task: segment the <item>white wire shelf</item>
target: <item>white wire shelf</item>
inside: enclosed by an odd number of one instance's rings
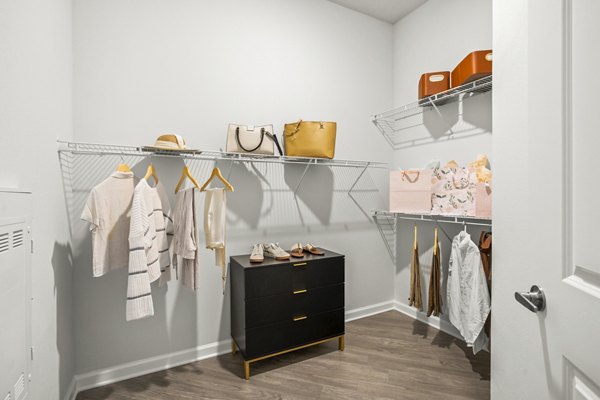
[[[492,75],[468,83],[405,105],[379,114],[373,115],[370,119],[392,146],[395,144],[394,137],[404,127],[401,121],[407,118],[418,115],[433,109],[441,116],[438,106],[454,101],[460,101],[467,96],[471,97],[483,93],[490,91],[492,88]]]
[[[396,247],[396,242],[397,224],[399,220],[406,220],[422,222],[432,222],[438,225],[442,233],[449,241],[453,241],[451,237],[441,224],[459,224],[465,226],[474,226],[492,228],[492,219],[468,216],[455,216],[422,214],[410,214],[379,210],[371,210],[371,215],[378,228],[380,234],[391,258],[395,265],[397,260]]]
[[[150,157],[177,157],[185,159],[198,160],[221,160],[245,162],[278,163],[342,167],[371,168],[388,168],[388,163],[375,161],[347,160],[300,157],[293,157],[285,156],[235,153],[207,150],[198,150],[181,152],[164,150],[151,150],[143,146],[104,144],[73,142],[58,139],[58,153],[66,153],[86,155],[106,155]]]
[[[237,163],[251,164],[258,163],[266,163],[270,165],[297,166],[296,170],[299,177],[295,183],[288,184],[289,188],[281,189],[281,191],[291,189],[296,200],[301,186],[311,167],[319,167],[342,168],[346,173],[340,173],[339,182],[335,192],[346,192],[349,197],[368,219],[369,214],[355,197],[363,198],[365,193],[373,190],[366,190],[358,183],[371,169],[388,170],[388,164],[384,162],[296,157],[249,154],[201,150],[173,151],[157,150],[142,146],[88,143],[57,140],[59,158],[65,189],[66,197],[78,189],[73,187],[78,185],[72,182],[78,179],[77,173],[73,171],[76,160],[80,162],[88,174],[90,169],[98,169],[99,160],[104,159],[104,166],[111,164],[110,169],[114,168],[113,163],[121,162],[131,164],[135,164],[149,158],[151,163],[153,157],[176,159],[183,160],[192,170],[199,172],[209,163],[226,162],[221,166],[229,169],[225,173],[226,179],[230,179]]]
[[[492,226],[492,219],[470,216],[456,216],[442,215],[420,214],[412,214],[392,212],[391,211],[373,210],[372,213],[373,218],[382,218],[386,216],[392,218],[394,217],[398,219],[419,221],[428,222],[442,223],[455,224],[490,227]]]

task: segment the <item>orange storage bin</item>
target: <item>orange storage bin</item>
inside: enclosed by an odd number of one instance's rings
[[[450,71],[441,71],[439,72],[431,72],[422,74],[419,81],[418,94],[418,98],[421,99],[450,89]]]
[[[467,55],[456,67],[451,74],[451,82],[452,88],[465,84],[492,74],[492,49],[486,50],[475,51]]]

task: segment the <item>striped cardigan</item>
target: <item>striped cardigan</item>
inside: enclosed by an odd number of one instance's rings
[[[158,183],[155,187],[150,187],[144,178],[135,187],[131,211],[131,217],[129,239],[129,269],[127,295],[126,316],[127,321],[153,316],[154,312],[150,284],[160,278],[162,284],[170,279],[170,259],[169,244],[173,229],[169,203],[162,184]]]

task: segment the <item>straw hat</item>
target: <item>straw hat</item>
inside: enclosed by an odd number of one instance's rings
[[[196,151],[191,149],[187,148],[185,141],[180,135],[174,134],[166,134],[159,136],[155,142],[153,146],[145,146],[144,149],[155,150],[180,151]]]

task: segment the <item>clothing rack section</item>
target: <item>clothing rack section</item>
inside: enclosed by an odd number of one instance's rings
[[[314,158],[281,156],[275,156],[256,154],[230,153],[218,151],[193,150],[182,152],[158,150],[149,150],[140,146],[135,146],[104,144],[87,143],[58,140],[58,150],[60,159],[64,160],[61,154],[66,153],[77,155],[111,155],[125,157],[177,157],[185,160],[230,161],[230,170],[226,176],[229,177],[234,162],[261,163],[271,163],[305,165],[301,178],[293,189],[294,194],[296,195],[310,167],[315,166],[354,168],[361,170],[354,181],[348,187],[347,192],[352,198],[352,193],[361,178],[368,169],[388,169],[388,164],[384,162],[372,161],[346,160]]]
[[[233,153],[217,151],[195,150],[185,152],[152,150],[139,146],[76,142],[58,139],[57,145],[69,220],[71,223],[76,220],[86,198],[90,183],[98,183],[120,163],[132,166],[145,160],[170,159],[181,159],[189,168],[193,176],[200,177],[210,172],[213,166],[219,165],[224,177],[229,180],[238,171],[238,166],[243,165],[251,169],[261,164],[268,169],[272,166],[292,166],[297,173],[297,179],[284,187],[271,189],[275,191],[292,191],[295,199],[300,194],[305,178],[310,179],[312,168],[325,167],[338,172],[334,181],[335,187],[333,191],[346,194],[355,205],[369,218],[369,212],[359,202],[372,191],[377,191],[375,187],[364,188],[368,170],[388,170],[388,164],[384,162],[296,157]]]
[[[413,117],[432,110],[443,120],[444,119],[438,107],[451,102],[461,101],[468,97],[472,97],[492,90],[492,77],[491,75],[457,87],[390,110],[370,117],[372,122],[388,142],[392,148],[396,149],[402,147],[401,133],[406,129],[402,121],[408,118]],[[451,129],[449,133],[454,134]]]
[[[398,220],[404,220],[422,222],[430,222],[438,224],[457,224],[467,226],[492,227],[492,220],[488,219],[466,216],[451,216],[423,214],[409,214],[378,210],[372,210],[371,215],[377,226],[392,261],[396,264],[397,257],[396,250],[396,240],[397,224]],[[442,228],[442,233],[451,241],[450,237]]]
[[[475,226],[479,226],[492,227],[492,221],[491,219],[466,216],[452,216],[442,215],[420,214],[410,214],[390,212],[390,211],[373,210],[372,214],[374,218],[379,218],[383,216],[395,217],[399,219],[440,223],[457,224]]]

